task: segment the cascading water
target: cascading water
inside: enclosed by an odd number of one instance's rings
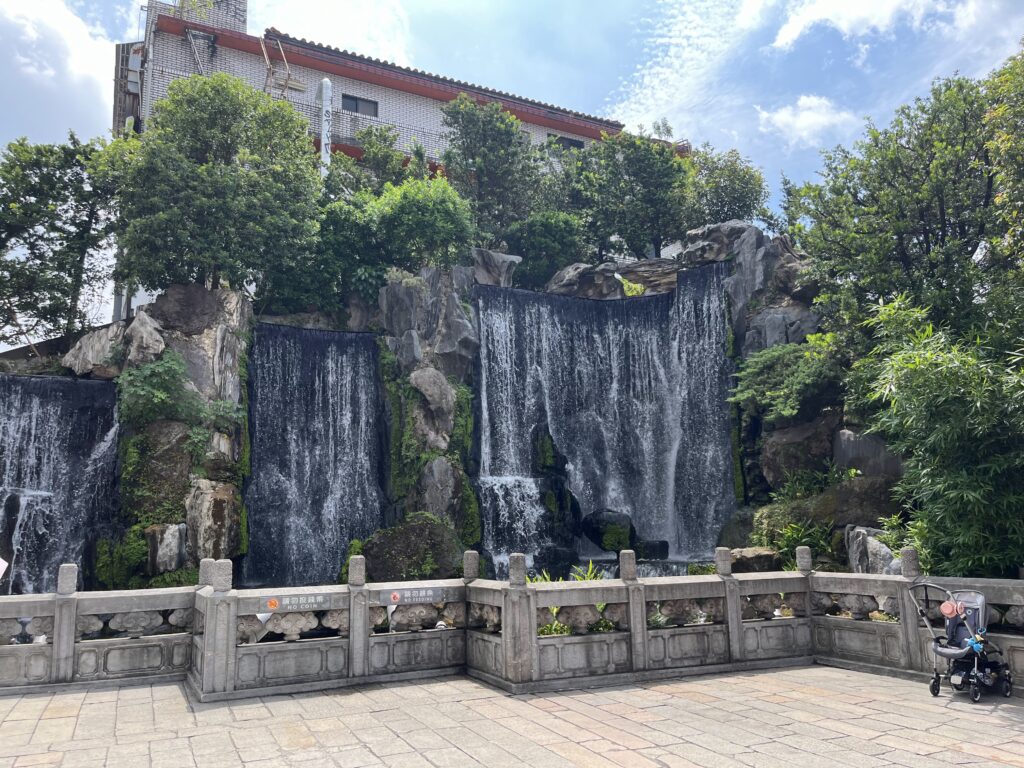
[[[640,539],[668,541],[671,560],[709,558],[721,528],[735,505],[727,395],[729,371],[725,290],[726,264],[714,264],[680,273],[675,293],[617,301],[594,301],[489,287],[476,288],[480,329],[480,409],[481,465],[479,481],[484,516],[484,545],[500,567],[510,551],[534,553],[545,543],[540,521],[545,511],[531,467],[538,426],[545,425],[557,449],[566,457],[569,486],[584,515],[605,507],[630,514]]]
[[[380,397],[377,370],[377,348],[374,336],[259,324],[256,330],[249,363],[250,391],[251,478],[245,493],[250,546],[243,570],[246,583],[256,585],[293,586],[336,582],[351,540],[366,537],[383,525],[383,495],[381,491],[379,432]]]
[[[99,537],[111,535],[116,501],[117,422],[115,414],[116,390],[114,383],[55,377],[0,376],[0,556],[11,564],[9,570],[0,581],[0,592],[9,594],[50,592],[55,589],[59,565],[70,562],[81,565],[88,550]]]

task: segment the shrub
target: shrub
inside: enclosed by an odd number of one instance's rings
[[[506,239],[510,252],[523,256],[523,262],[515,269],[514,280],[519,287],[541,290],[556,272],[573,263],[587,261],[582,239],[580,221],[576,216],[558,211],[542,211],[529,216],[525,221],[517,222],[511,227]]]
[[[186,389],[187,376],[184,358],[178,352],[166,351],[156,361],[125,370],[118,378],[118,413],[120,421],[138,430],[157,420],[167,419],[196,423],[201,419],[202,404],[197,394]]]

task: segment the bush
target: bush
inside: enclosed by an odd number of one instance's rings
[[[155,361],[125,370],[118,378],[118,414],[120,422],[139,430],[156,420],[167,419],[195,423],[201,420],[202,403],[198,395],[186,389],[187,373],[184,359],[178,352],[166,351]]]
[[[737,384],[729,401],[738,404],[750,413],[761,413],[765,420],[772,423],[788,419],[808,420],[819,413],[822,409],[841,401],[843,369],[838,360],[835,337],[831,334],[815,334],[808,336],[806,344],[783,344],[762,350],[750,356],[742,365],[737,375]]]
[[[542,211],[511,227],[506,239],[510,252],[522,256],[523,260],[514,273],[515,282],[520,287],[539,290],[543,288],[555,273],[568,265],[587,260],[582,240],[580,219],[570,214],[553,211]]]

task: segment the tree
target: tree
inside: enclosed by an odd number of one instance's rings
[[[540,166],[539,157],[517,118],[494,102],[480,106],[463,93],[442,108],[442,120],[448,145],[442,156],[445,172],[455,190],[470,204],[473,215],[477,242],[486,247],[500,247],[514,222],[524,219],[531,211],[539,181]]]
[[[111,219],[111,189],[93,169],[101,147],[99,141],[81,142],[72,132],[66,144],[31,144],[23,138],[10,143],[0,156],[0,342],[25,342],[38,335],[69,334],[85,326],[87,319],[85,304],[101,288],[108,275],[105,250],[109,242]]]
[[[391,126],[369,126],[356,132],[356,139],[363,153],[358,163],[372,175],[374,192],[379,194],[386,184],[401,184],[407,177],[406,165],[407,159],[404,153],[396,147],[399,132]]]
[[[1024,251],[1024,53],[1018,53],[993,74],[987,83],[992,106],[985,119],[991,132],[989,146],[998,184],[996,200],[1008,230],[1013,249],[1019,253]]]
[[[174,283],[193,282],[216,287],[224,281],[236,289],[251,285],[260,304],[268,302],[305,268],[315,242],[321,184],[316,153],[308,135],[306,120],[285,102],[276,101],[229,75],[220,73],[207,77],[195,76],[171,82],[167,98],[155,105],[148,129],[139,139],[120,138],[119,142],[138,141],[137,151],[124,153],[128,158],[120,180],[121,229],[118,240],[123,250],[117,269],[118,279],[156,291]]]
[[[522,256],[523,260],[514,273],[515,282],[521,287],[541,290],[556,272],[568,265],[588,260],[583,246],[580,220],[571,214],[557,211],[544,210],[533,214],[523,222],[513,225],[507,238],[510,251]]]
[[[873,419],[873,429],[883,435],[893,450],[905,456],[904,475],[895,490],[912,514],[911,531],[922,552],[923,563],[932,573],[961,576],[1013,577],[1024,558],[1024,370],[1024,354],[994,351],[984,338],[959,339],[949,328],[932,326],[926,311],[913,307],[903,295],[888,304],[876,305],[869,326],[878,338],[874,352],[859,363],[871,381],[870,396],[880,407]]]
[[[766,208],[769,192],[762,172],[735,150],[716,152],[709,144],[705,144],[691,154],[690,161],[693,172],[693,181],[687,201],[687,228],[736,219],[746,221],[757,219],[765,220],[769,214]]]
[[[989,136],[983,120],[989,105],[978,82],[959,77],[934,82],[929,96],[899,108],[888,128],[878,128],[869,124],[865,138],[856,144],[853,151],[841,148],[824,153],[823,182],[788,188],[787,218],[805,223],[797,234],[799,243],[813,258],[815,275],[824,290],[818,300],[830,323],[848,330],[856,328],[869,305],[905,293],[915,306],[931,306],[936,321],[962,330],[982,321],[975,297],[1003,273],[972,258],[983,241],[1001,236],[1001,227],[994,204],[994,174],[987,147]]]

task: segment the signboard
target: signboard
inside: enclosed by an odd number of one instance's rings
[[[0,578],[2,578],[10,564],[2,558],[0,558]]]
[[[321,114],[320,150],[321,154],[321,176],[325,178],[328,172],[331,160],[332,127],[333,115],[332,81],[328,78],[323,78],[318,88],[316,98]]]
[[[390,605],[428,603],[444,603],[444,590],[440,588],[411,588],[409,589],[397,589],[387,593],[381,593],[379,599],[380,603]]]
[[[328,596],[321,594],[305,594],[299,595],[268,597],[260,599],[261,613],[307,611],[324,610],[329,606]]]

